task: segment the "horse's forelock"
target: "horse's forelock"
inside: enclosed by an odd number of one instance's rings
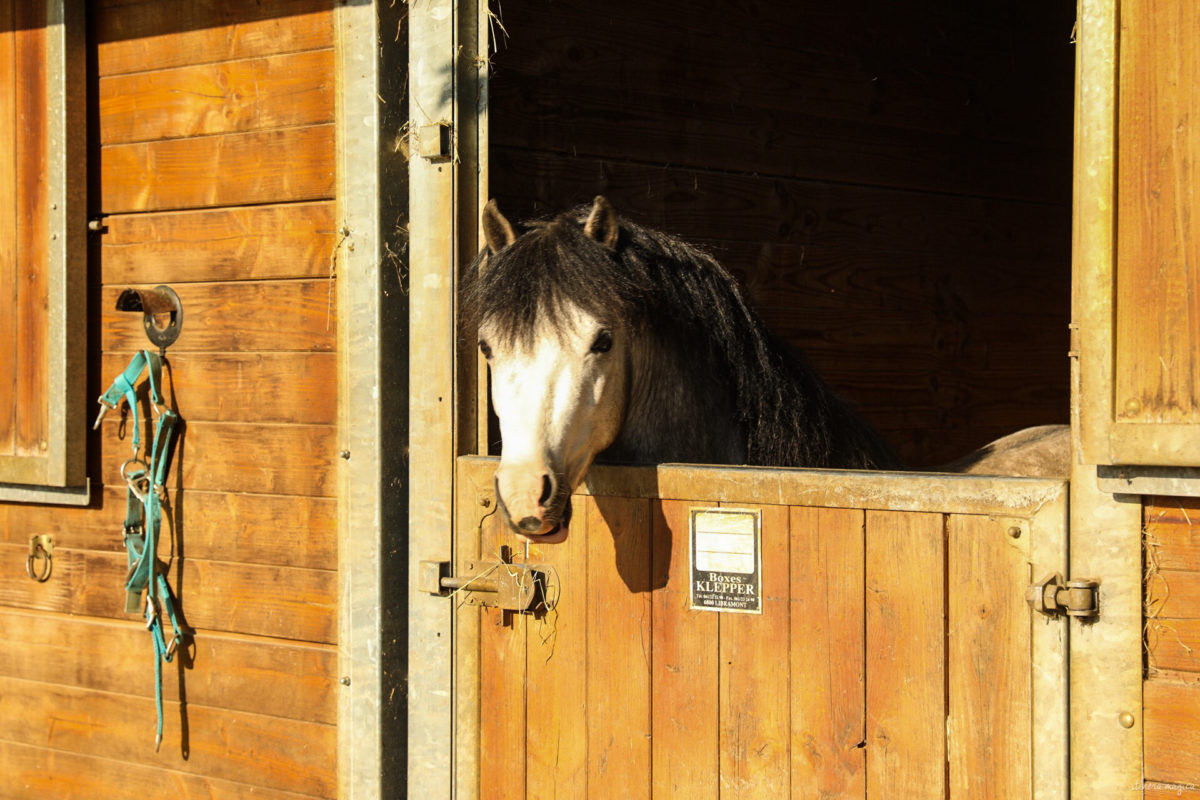
[[[464,312],[477,325],[486,325],[509,343],[531,344],[542,324],[562,335],[570,324],[569,307],[577,307],[596,318],[624,322],[631,309],[632,288],[618,260],[599,243],[586,236],[576,215],[566,214],[553,220],[527,223],[525,231],[510,245],[496,253],[482,252],[468,273],[464,296]]]

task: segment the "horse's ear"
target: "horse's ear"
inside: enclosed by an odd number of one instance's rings
[[[619,236],[619,222],[617,213],[610,203],[602,196],[597,195],[594,200],[594,205],[584,225],[584,233],[610,250],[616,250]]]
[[[517,238],[513,225],[501,214],[495,199],[490,199],[484,207],[482,215],[482,226],[486,243],[491,252],[495,253],[514,242]]]

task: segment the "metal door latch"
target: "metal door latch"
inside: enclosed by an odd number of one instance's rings
[[[463,563],[463,575],[450,575],[450,563],[443,561],[421,561],[418,584],[420,590],[435,595],[447,597],[460,595],[465,604],[494,608],[523,613],[550,610],[554,604],[547,587],[548,568],[538,564],[512,563],[502,560],[468,560]]]
[[[1098,599],[1099,581],[1088,579],[1079,579],[1065,580],[1060,572],[1047,575],[1026,589],[1026,598],[1033,609],[1048,616],[1064,615],[1080,619],[1095,619],[1099,616]]]

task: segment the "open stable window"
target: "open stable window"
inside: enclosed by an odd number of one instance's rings
[[[84,448],[86,428],[85,365],[86,242],[85,35],[83,4],[78,0],[0,0],[0,500],[47,502],[87,502]]]

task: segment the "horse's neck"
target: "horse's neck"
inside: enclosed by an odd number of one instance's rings
[[[745,463],[745,434],[738,423],[731,381],[720,373],[713,371],[712,363],[698,347],[670,350],[641,339],[631,350],[628,400],[624,422],[615,442],[602,454],[605,460],[638,463],[677,461],[701,463]]]

